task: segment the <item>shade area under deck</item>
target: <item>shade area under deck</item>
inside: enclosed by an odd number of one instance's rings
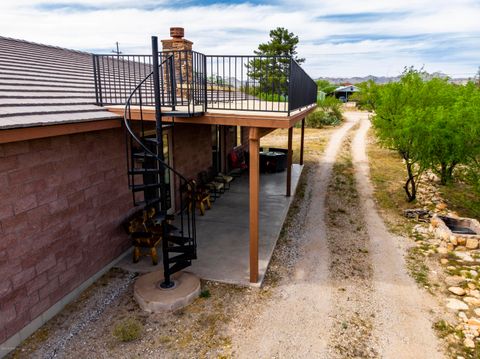
[[[229,190],[216,200],[211,210],[207,211],[205,216],[197,216],[197,250],[198,258],[187,270],[193,272],[203,279],[242,285],[250,285],[249,260],[249,201],[248,174],[234,180]],[[293,198],[285,196],[286,180],[286,172],[262,174],[260,178],[260,208],[259,219],[260,223],[259,240],[259,282],[252,285],[259,285],[263,280],[275,246]],[[141,273],[156,270],[162,270],[162,263],[153,266],[149,257],[142,257],[139,263],[133,264],[130,254],[120,261],[117,266],[123,269]],[[295,192],[303,165],[292,165],[292,194]]]

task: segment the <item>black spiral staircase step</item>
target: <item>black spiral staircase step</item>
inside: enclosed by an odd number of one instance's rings
[[[162,185],[158,183],[153,183],[155,184],[144,184],[132,185],[130,186],[132,191],[134,192],[138,192],[143,191],[150,189],[160,188]]]
[[[172,253],[182,253],[190,256],[190,259],[194,259],[192,258],[194,255],[194,247],[191,245],[185,245],[183,246],[172,246],[168,248],[168,251]]]
[[[160,172],[161,171],[160,169],[152,168],[132,168],[134,169],[129,169],[128,174],[131,175],[135,175],[152,174],[156,174]]]

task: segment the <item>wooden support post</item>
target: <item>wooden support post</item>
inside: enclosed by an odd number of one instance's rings
[[[287,164],[287,171],[286,192],[286,196],[289,197],[291,196],[291,184],[292,164],[292,143],[293,131],[293,127],[288,128],[288,143]]]
[[[300,152],[300,159],[299,164],[302,165],[303,165],[304,159],[304,138],[305,122],[305,118],[302,119],[301,128],[301,133]]]
[[[249,131],[249,222],[250,250],[250,282],[254,283],[258,282],[258,252],[259,230],[259,188],[260,182],[259,178],[260,174],[259,163],[259,128],[250,128]]]

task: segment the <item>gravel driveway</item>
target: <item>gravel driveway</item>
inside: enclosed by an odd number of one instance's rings
[[[436,305],[435,301],[419,288],[407,273],[404,261],[404,239],[392,236],[387,230],[374,205],[365,148],[366,134],[370,125],[367,114],[359,112],[345,113],[346,123],[333,133],[325,153],[319,157],[313,171],[309,174],[306,199],[301,210],[307,214],[301,226],[289,234],[299,247],[300,253],[292,275],[281,280],[267,304],[263,307],[247,330],[233,330],[234,356],[242,358],[396,358],[442,358],[428,311]]]

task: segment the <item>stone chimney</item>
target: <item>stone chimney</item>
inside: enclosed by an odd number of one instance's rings
[[[166,56],[173,55],[174,57],[175,76],[177,104],[183,105],[187,103],[191,100],[191,96],[190,89],[193,88],[193,57],[191,52],[193,43],[191,41],[184,39],[184,29],[181,27],[170,27],[170,33],[171,39],[161,40],[162,44],[163,54]],[[168,86],[171,82],[167,72],[164,72],[164,81]]]
[[[193,42],[190,41],[184,38],[184,28],[180,27],[170,27],[170,33],[171,39],[161,40],[163,52],[177,51],[188,50],[192,50]]]

